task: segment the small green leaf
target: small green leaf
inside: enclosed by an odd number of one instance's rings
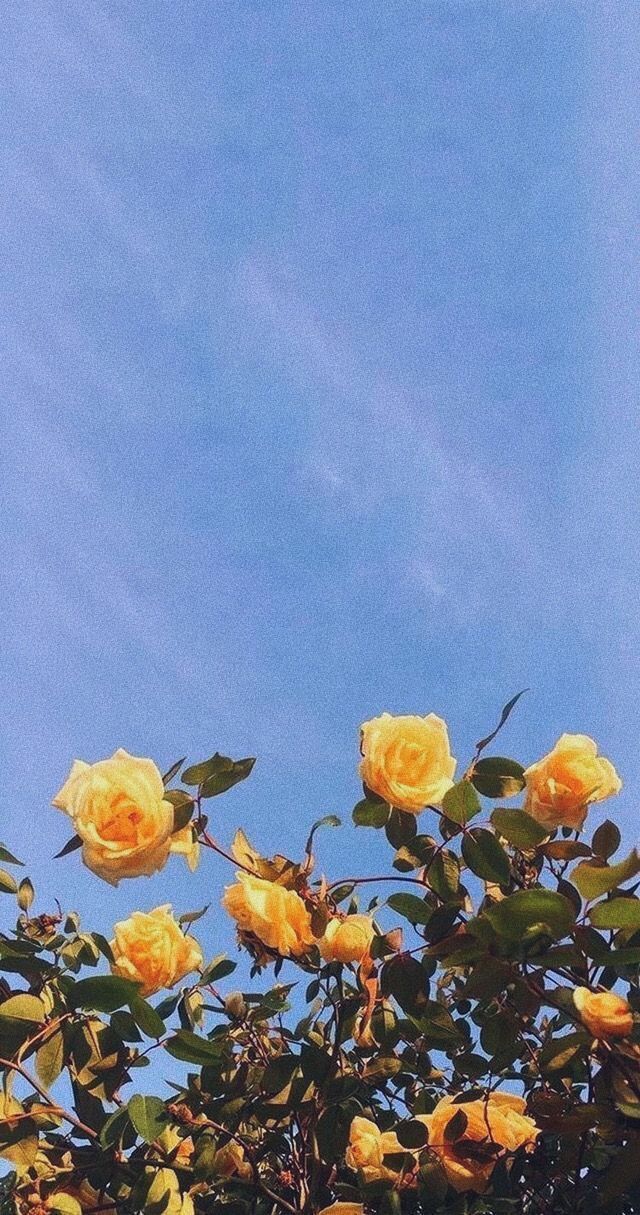
[[[483,828],[472,828],[463,838],[461,850],[463,858],[471,871],[482,879],[501,884],[508,884],[510,873],[510,863],[507,855],[494,834]]]
[[[508,719],[513,709],[521,697],[528,689],[523,689],[508,701],[502,709],[500,719],[495,729],[487,736],[479,741],[476,745],[476,753],[480,753],[497,735]]]
[[[399,893],[391,896],[387,901],[387,905],[393,910],[407,919],[414,924],[427,924],[433,912],[433,908],[423,900],[412,894]]]
[[[17,899],[20,909],[24,911],[28,911],[33,902],[35,895],[34,887],[29,878],[25,878],[19,884],[17,892]]]
[[[426,1125],[415,1118],[399,1124],[396,1130],[397,1137],[402,1147],[409,1149],[418,1149],[426,1146],[428,1139],[428,1133]]]
[[[186,757],[183,757],[172,765],[162,777],[165,788],[173,780],[180,770],[185,761]]]
[[[204,1065],[219,1064],[221,1054],[224,1049],[224,1043],[220,1041],[212,1041],[187,1030],[181,1029],[165,1043],[165,1050],[173,1057],[181,1061]]]
[[[449,1120],[444,1129],[444,1140],[448,1143],[454,1143],[463,1136],[468,1124],[468,1118],[463,1109],[459,1108],[453,1117]]]
[[[165,1024],[162,1018],[158,1013],[146,1000],[139,996],[135,996],[128,1004],[134,1021],[147,1037],[159,1039],[165,1031]]]
[[[456,784],[446,793],[442,802],[442,810],[446,817],[456,824],[463,826],[473,818],[482,808],[476,791],[469,780],[463,780]]]
[[[38,1078],[44,1087],[49,1089],[61,1073],[64,1063],[64,1040],[61,1030],[57,1030],[38,1048],[35,1058],[35,1067]]]
[[[352,814],[353,822],[358,826],[372,827],[377,829],[384,827],[387,822],[390,811],[389,805],[385,802],[372,802],[368,798],[364,798],[355,805]]]
[[[114,976],[97,976],[81,980],[72,987],[69,994],[69,1000],[74,1007],[109,1013],[130,1003],[139,993],[139,985],[129,980]]]
[[[523,810],[518,809],[498,808],[491,813],[491,822],[497,833],[507,839],[510,844],[519,849],[530,849],[535,847],[547,837],[548,831]]]
[[[190,767],[185,770],[182,777],[183,782],[188,785],[199,785],[202,798],[213,797],[226,791],[249,776],[256,762],[255,757],[249,757],[236,761],[226,756],[216,753],[208,760]]]
[[[623,883],[636,876],[640,871],[640,855],[635,848],[625,860],[615,865],[609,866],[604,865],[598,866],[585,862],[580,863],[572,872],[570,876],[572,882],[577,888],[584,899],[590,901],[615,889]]]
[[[45,1010],[42,1000],[34,995],[26,993],[12,996],[0,1003],[0,1017],[39,1023],[44,1020]]]
[[[592,840],[592,848],[594,853],[605,860],[615,853],[620,845],[621,841],[621,834],[617,826],[610,820],[606,819],[599,826],[594,833]]]
[[[23,867],[24,863],[17,859],[4,845],[0,844],[0,861],[18,866]]]
[[[5,870],[0,869],[0,892],[13,894],[17,893],[18,888],[18,884],[13,876]]]
[[[339,817],[334,814],[328,814],[315,821],[312,826],[305,846],[305,851],[307,855],[311,854],[313,843],[313,839],[315,834],[318,829],[325,826],[338,827],[342,824]]]
[[[560,939],[569,932],[575,921],[575,912],[570,901],[561,894],[541,888],[535,888],[517,892],[486,908],[483,913],[483,918],[487,918],[499,935],[515,941],[522,939],[526,933],[536,930],[547,933],[555,939]]]
[[[211,904],[207,904],[202,908],[192,912],[188,912],[183,914],[178,917],[178,921],[181,926],[193,924],[202,918],[207,912]]]
[[[385,833],[388,840],[396,850],[403,845],[408,845],[417,833],[417,822],[414,814],[392,807],[387,821],[385,825]]]
[[[425,875],[429,885],[440,898],[446,901],[453,899],[457,895],[460,881],[460,868],[458,859],[452,851],[446,849],[438,853],[429,864]]]
[[[102,1127],[99,1138],[101,1146],[106,1149],[116,1146],[125,1135],[131,1126],[128,1110],[126,1107],[121,1107],[114,1112],[107,1120]]]
[[[508,758],[496,756],[478,760],[475,764],[470,778],[472,783],[480,794],[489,798],[495,799],[504,797],[508,798],[516,795],[525,787],[524,770],[521,764]]]
[[[590,910],[590,919],[593,926],[597,928],[610,929],[628,929],[634,931],[640,929],[640,900],[636,898],[619,897],[598,904]]]
[[[79,849],[83,846],[83,841],[80,836],[76,834],[71,837],[59,852],[55,854],[54,859],[59,859]]]
[[[215,957],[206,966],[202,974],[201,983],[205,985],[230,975],[237,968],[237,963],[227,958],[225,954],[220,954]]]
[[[129,1117],[134,1127],[143,1140],[147,1143],[152,1143],[162,1132],[168,1120],[167,1114],[164,1102],[158,1097],[136,1094],[130,1098],[127,1107]]]

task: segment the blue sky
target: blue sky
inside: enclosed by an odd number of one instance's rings
[[[49,863],[69,833],[65,818],[48,806],[75,756],[94,761],[122,746],[166,766],[179,755],[258,755],[252,780],[212,804],[214,827],[225,842],[239,823],[266,849],[300,850],[313,817],[345,811],[347,826],[320,839],[321,863],[333,877],[380,863],[381,841],[347,825],[356,798],[357,726],[382,710],[443,714],[461,764],[512,693],[530,687],[500,746],[530,763],[565,730],[591,732],[626,780],[619,806],[631,838],[640,773],[639,706],[637,338],[638,10],[624,1],[283,2],[9,3],[3,22],[5,99],[1,156],[3,431],[3,832],[14,851],[36,850],[31,870],[44,911],[56,896],[108,933],[112,920],[170,899],[179,910],[213,903],[198,931],[209,955],[233,943],[217,904],[226,870],[208,857],[194,880],[177,861],[161,875],[112,889],[84,872],[77,856]]]

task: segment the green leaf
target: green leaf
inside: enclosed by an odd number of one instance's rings
[[[483,917],[488,919],[497,933],[516,942],[532,931],[545,932],[555,939],[560,939],[569,932],[575,921],[575,912],[569,900],[558,893],[540,888],[536,888],[517,892],[484,909]]]
[[[181,1029],[165,1043],[165,1050],[173,1057],[182,1061],[205,1065],[215,1063],[219,1064],[221,1054],[224,1048],[224,1043],[220,1041],[211,1041],[187,1030]]]
[[[415,815],[392,807],[387,821],[385,825],[385,833],[388,840],[396,850],[403,845],[408,845],[417,833],[417,821]]]
[[[612,866],[598,866],[585,862],[580,863],[572,872],[570,876],[572,882],[577,888],[584,899],[589,901],[597,898],[615,889],[626,881],[640,873],[640,855],[635,848],[624,861]]]
[[[24,911],[28,911],[33,902],[35,895],[34,887],[29,878],[25,878],[19,884],[17,892],[17,899],[20,909]]]
[[[15,894],[18,889],[18,884],[13,876],[5,870],[0,869],[0,892]]]
[[[507,702],[502,710],[499,722],[495,729],[486,737],[480,740],[476,745],[476,753],[482,751],[497,735],[508,719],[514,707],[521,697],[528,689],[523,689]]]
[[[621,842],[621,834],[618,828],[611,820],[605,819],[599,826],[594,833],[592,840],[592,848],[594,853],[606,860],[616,852]]]
[[[495,799],[504,797],[508,798],[516,795],[525,787],[524,768],[517,762],[507,758],[498,756],[478,760],[475,764],[470,778],[472,783],[480,794],[489,798]]]
[[[80,836],[76,834],[71,837],[59,852],[55,854],[54,859],[59,859],[79,849],[83,846],[83,841]]]
[[[165,788],[173,780],[180,770],[187,757],[183,757],[174,763],[165,773],[162,778]]]
[[[74,1007],[109,1013],[130,1003],[139,993],[139,985],[129,980],[114,976],[97,976],[81,980],[72,987],[69,994],[69,998]]]
[[[372,827],[377,829],[384,827],[387,822],[390,811],[389,805],[385,802],[372,802],[368,798],[364,798],[355,805],[352,814],[353,822],[358,826]]]
[[[237,963],[227,958],[225,954],[218,954],[212,961],[208,963],[203,972],[201,979],[201,984],[205,985],[218,980],[231,974],[237,968]]]
[[[468,1124],[468,1118],[463,1109],[458,1107],[458,1110],[445,1126],[443,1134],[445,1142],[454,1143],[463,1136]]]
[[[448,901],[456,896],[459,888],[460,876],[460,868],[458,858],[449,850],[443,850],[437,854],[429,865],[425,875],[429,885],[441,899]]]
[[[44,1020],[45,1010],[42,1000],[34,995],[26,993],[15,995],[0,1003],[0,1017],[39,1023]]]
[[[510,865],[508,856],[493,833],[483,828],[472,828],[463,838],[461,850],[463,858],[471,871],[482,879],[501,884],[508,884],[510,873]]]
[[[463,826],[473,818],[482,808],[476,791],[469,780],[462,780],[456,784],[446,793],[442,802],[442,810],[446,817],[456,824]]]
[[[621,897],[602,902],[591,909],[590,918],[592,925],[597,928],[612,929],[628,929],[634,931],[640,928],[640,899]]]
[[[408,1149],[417,1149],[426,1146],[428,1139],[428,1134],[426,1126],[417,1119],[409,1119],[411,1120],[399,1124],[396,1130],[397,1137],[401,1145]]]
[[[136,1094],[130,1098],[127,1107],[129,1117],[134,1127],[142,1139],[147,1143],[151,1143],[161,1134],[168,1119],[164,1102],[159,1097]]]
[[[4,845],[0,844],[0,861],[18,866],[23,867],[24,863],[17,859]]]
[[[518,809],[498,808],[491,813],[491,822],[496,832],[518,849],[527,849],[534,848],[546,838],[548,831],[523,810]]]
[[[106,1149],[116,1146],[125,1135],[131,1124],[127,1107],[121,1107],[107,1119],[102,1128],[99,1137],[101,1146]]]
[[[154,1008],[142,997],[136,996],[130,1001],[129,1006],[132,1015],[137,1025],[147,1037],[160,1039],[165,1031],[165,1024],[162,1018]]]
[[[432,907],[423,900],[412,894],[399,893],[388,897],[387,904],[390,908],[407,919],[414,924],[427,924],[433,913]]]
[[[211,904],[206,904],[204,907],[195,911],[184,913],[178,917],[178,921],[181,926],[193,924],[202,918],[207,912]]]
[[[342,824],[339,817],[334,814],[328,814],[315,821],[312,826],[305,846],[305,851],[308,856],[311,853],[314,835],[318,829],[325,826],[338,827]]]
[[[35,1067],[38,1078],[44,1087],[49,1089],[61,1073],[64,1063],[64,1040],[61,1030],[57,1030],[38,1049],[35,1058]]]
[[[256,762],[255,757],[248,757],[237,761],[216,752],[210,759],[187,768],[183,774],[182,779],[186,785],[201,785],[201,796],[205,798],[212,797],[224,792],[249,776]]]
[[[173,832],[181,830],[191,819],[193,815],[195,807],[195,802],[192,796],[181,790],[170,790],[166,792],[164,800],[170,802],[174,809],[174,817]]]

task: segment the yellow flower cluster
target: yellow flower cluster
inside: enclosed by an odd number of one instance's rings
[[[498,1158],[521,1148],[531,1151],[540,1132],[533,1119],[525,1114],[525,1101],[518,1096],[502,1093],[490,1093],[487,1097],[453,1105],[453,1097],[447,1096],[441,1099],[431,1114],[416,1116],[427,1128],[429,1148],[438,1159],[452,1188],[459,1192],[471,1190],[481,1194],[486,1189]],[[380,1181],[398,1182],[398,1169],[385,1159],[398,1153],[407,1155],[394,1132],[381,1132],[375,1122],[357,1115],[351,1123],[346,1159],[347,1166],[358,1172],[364,1184]],[[449,1140],[446,1128],[461,1109],[466,1119],[464,1130],[457,1139]],[[477,1149],[467,1150],[467,1145],[492,1145],[494,1150],[484,1157]],[[404,1172],[403,1184],[410,1184],[416,1165],[410,1165]]]
[[[249,933],[265,946],[284,957],[300,957],[316,943],[326,961],[336,960],[344,963],[359,962],[367,954],[374,932],[370,916],[355,915],[331,919],[322,938],[317,939],[313,933],[310,912],[299,894],[275,882],[260,878],[245,872],[238,872],[238,883],[226,888],[222,901],[225,908],[236,922],[241,933]]]

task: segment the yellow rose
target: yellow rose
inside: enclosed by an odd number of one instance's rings
[[[256,877],[245,872],[238,872],[238,883],[225,889],[222,904],[236,922],[240,931],[253,934],[263,944],[283,956],[299,956],[305,953],[314,941],[311,925],[311,917],[303,901],[296,892],[270,881]]]
[[[345,1158],[347,1166],[360,1174],[366,1184],[381,1180],[396,1180],[398,1173],[384,1163],[384,1156],[405,1151],[402,1147],[394,1132],[381,1132],[375,1123],[364,1117],[356,1116],[351,1122],[349,1140]]]
[[[183,933],[168,904],[159,907],[149,913],[135,912],[127,920],[117,923],[114,927],[115,939],[110,943],[114,958],[111,968],[114,974],[142,984],[141,995],[147,996],[173,986],[187,974],[201,966],[203,962],[202,951],[197,941]]]
[[[446,723],[433,713],[425,717],[413,716],[393,716],[385,712],[381,716],[364,723],[361,728],[361,748],[363,757],[359,771],[366,786],[398,809],[417,814],[428,804],[440,804],[447,791],[452,787],[456,761],[451,755]]]
[[[328,922],[324,935],[318,943],[321,955],[326,962],[336,961],[344,963],[360,962],[368,952],[374,935],[373,923],[369,916],[360,914],[351,914],[342,919],[334,918]]]
[[[253,1176],[253,1170],[241,1144],[234,1140],[230,1140],[216,1151],[214,1162],[214,1170],[218,1177],[227,1178],[235,1176],[249,1181]]]
[[[418,1116],[418,1120],[426,1126],[429,1134],[429,1146],[439,1158],[451,1186],[458,1192],[473,1190],[481,1194],[485,1190],[496,1162],[495,1156],[482,1161],[464,1153],[464,1142],[449,1143],[445,1136],[446,1127],[459,1110],[463,1111],[467,1119],[467,1124],[459,1139],[481,1143],[485,1141],[496,1143],[508,1153],[523,1147],[531,1149],[539,1132],[535,1122],[524,1113],[526,1106],[524,1099],[514,1095],[496,1092],[484,1098],[454,1105],[452,1097],[446,1096],[440,1100],[431,1114]]]
[[[563,734],[551,752],[525,770],[526,792],[525,810],[541,824],[551,830],[559,826],[566,826],[578,831],[583,825],[589,804],[601,801],[619,792],[623,784],[610,761],[597,755],[597,744],[586,735]]]
[[[69,777],[54,799],[52,804],[70,815],[75,831],[83,841],[83,859],[88,868],[114,886],[121,878],[152,874],[163,867],[168,857],[173,826],[173,807],[164,798],[164,788],[160,772],[151,759],[133,757],[120,748],[111,758],[90,765],[80,760],[74,761]]]
[[[612,992],[594,993],[584,987],[577,987],[573,994],[574,1004],[583,1023],[596,1038],[616,1038],[629,1036],[633,1028],[633,1014],[630,1006],[625,998]]]
[[[322,1209],[318,1215],[364,1215],[364,1207],[362,1203],[344,1202],[336,1201],[331,1205]]]

